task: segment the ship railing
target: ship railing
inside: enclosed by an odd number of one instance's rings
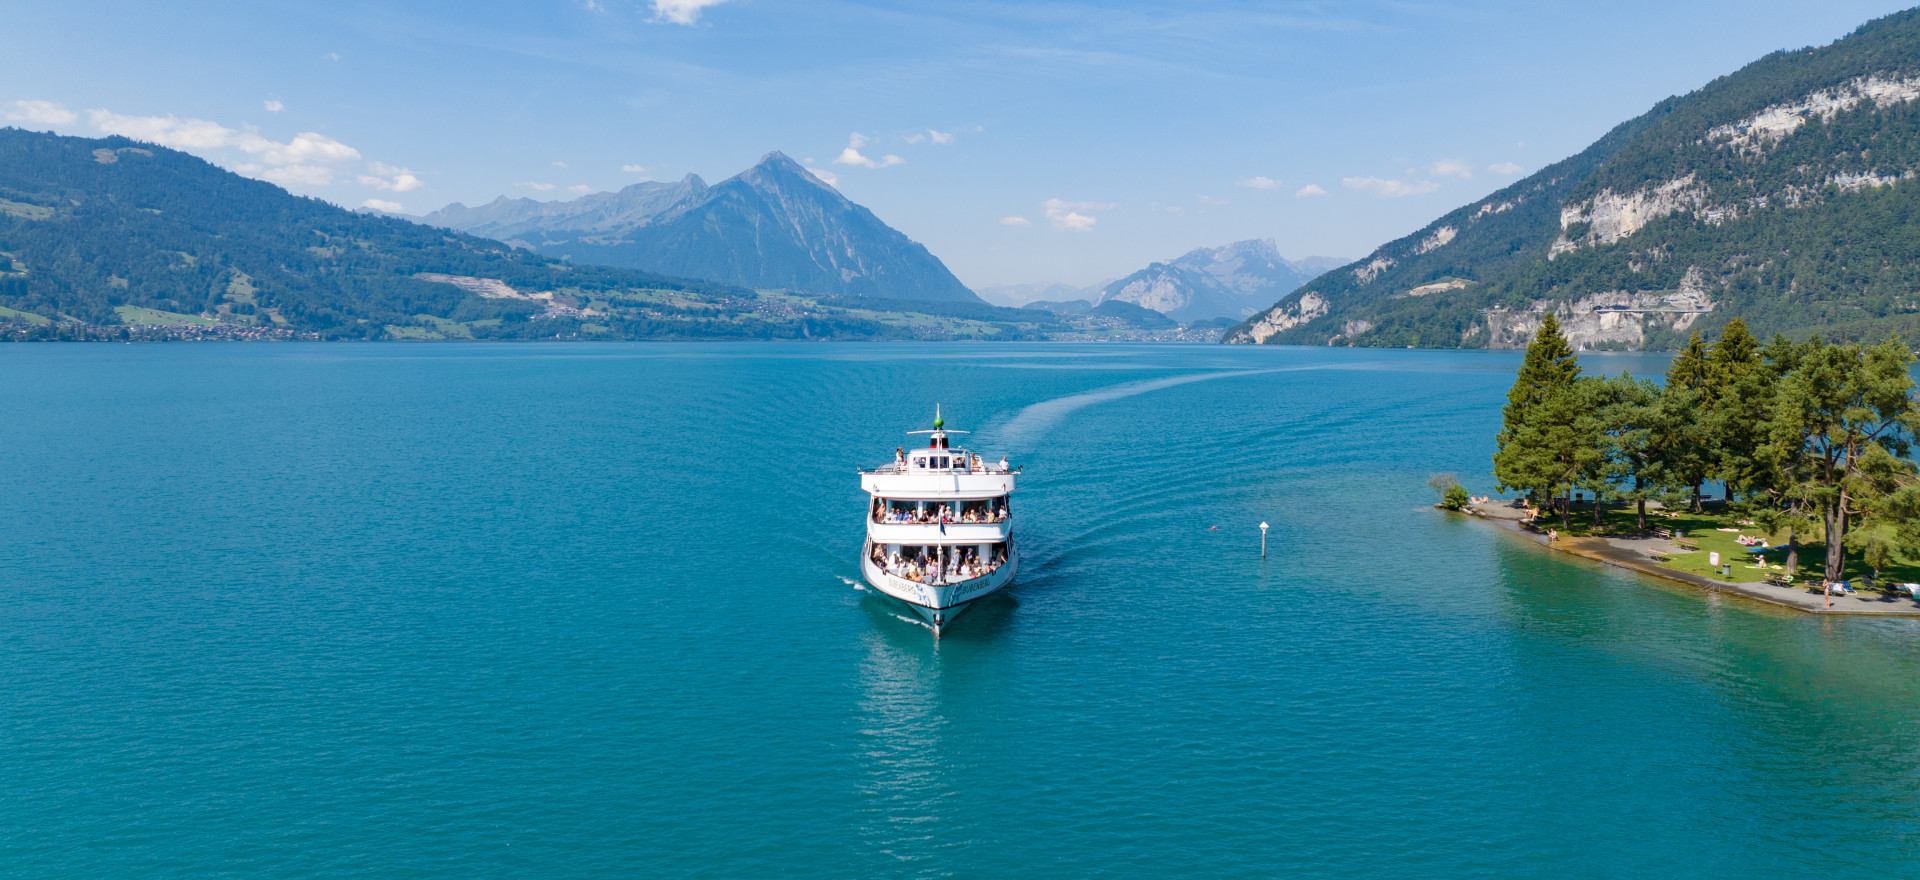
[[[1007,523],[1011,518],[1011,513],[1003,516],[997,516],[986,518],[978,518],[973,520],[949,519],[945,524],[951,526],[986,525],[997,525]],[[870,518],[870,523],[882,525],[941,525],[939,519],[919,520],[906,519],[900,520],[890,520],[881,515],[877,515]]]
[[[986,573],[959,580],[953,580],[944,575],[938,581],[916,580],[882,566],[874,566],[883,574],[909,584],[922,584],[933,586],[968,585],[989,580],[997,573],[1002,564],[991,567]]]
[[[996,464],[978,468],[966,467],[936,468],[924,468],[917,470],[895,464],[888,464],[868,469],[858,469],[859,475],[900,475],[917,473],[921,474],[962,475],[1004,475],[1018,473],[1018,469],[1009,467],[1004,468]]]

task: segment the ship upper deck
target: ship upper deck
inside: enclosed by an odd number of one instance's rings
[[[887,498],[928,499],[976,499],[1003,496],[1013,491],[1018,471],[1004,457],[994,463],[979,455],[950,445],[950,433],[967,433],[945,430],[943,418],[936,413],[933,430],[910,432],[929,435],[926,447],[896,449],[895,461],[860,471],[862,488],[871,494]]]

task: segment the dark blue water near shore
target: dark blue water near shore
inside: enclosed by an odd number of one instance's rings
[[[259,345],[0,345],[0,877],[809,877],[1913,875],[1920,866],[1920,625],[1907,621],[1820,619],[1697,594],[1549,554],[1500,531],[1429,510],[1428,473],[1457,470],[1479,491],[1515,354],[1091,346]],[[1018,510],[1026,560],[1015,588],[973,608],[939,641],[885,600],[854,587],[863,505],[854,468],[883,461],[938,403],[984,452],[1026,466]],[[1590,368],[1658,373],[1657,359],[1589,359]],[[1271,558],[1258,558],[1259,521],[1273,523]]]

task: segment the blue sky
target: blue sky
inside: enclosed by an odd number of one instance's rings
[[[1698,2],[878,3],[771,0],[551,0],[436,2],[61,3],[23,0],[0,19],[0,118],[15,126],[77,134],[132,132],[348,207],[379,199],[414,213],[511,194],[550,199],[694,172],[716,183],[777,148],[832,177],[843,192],[931,249],[967,283],[1104,280],[1196,247],[1271,236],[1287,256],[1355,256],[1585,146],[1614,125],[1776,49],[1826,43],[1902,4],[1867,0]]]

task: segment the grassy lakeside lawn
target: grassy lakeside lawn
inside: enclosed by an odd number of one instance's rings
[[[182,314],[128,305],[123,305],[114,308],[122,324],[136,325],[179,326],[185,325],[200,326],[217,326],[220,322],[199,316]]]
[[[53,323],[50,319],[34,313],[22,311],[0,306],[0,320],[21,322],[42,325]]]
[[[1758,526],[1739,526],[1740,515],[1720,512],[1721,503],[1709,503],[1702,514],[1648,512],[1648,528],[1676,530],[1689,543],[1697,544],[1698,551],[1674,553],[1662,567],[1738,583],[1760,583],[1768,572],[1784,573],[1786,532],[1770,533]],[[1592,527],[1592,503],[1575,504],[1570,527],[1565,533],[1574,537],[1629,536],[1637,534],[1633,507],[1608,505],[1603,511],[1601,529]],[[1818,530],[1800,536],[1798,583],[1820,584],[1826,551],[1823,534]],[[1920,562],[1896,555],[1893,563],[1880,571],[1880,584],[1920,582]],[[1848,551],[1844,579],[1856,584],[1873,573],[1858,551]],[[1767,539],[1771,548],[1763,555],[1769,567],[1763,570],[1755,564],[1755,554],[1735,540],[1740,536]],[[1723,563],[1732,563],[1732,575],[1722,575],[1710,565],[1710,553],[1719,552]],[[1538,522],[1544,528],[1560,529],[1558,516],[1543,515]]]

